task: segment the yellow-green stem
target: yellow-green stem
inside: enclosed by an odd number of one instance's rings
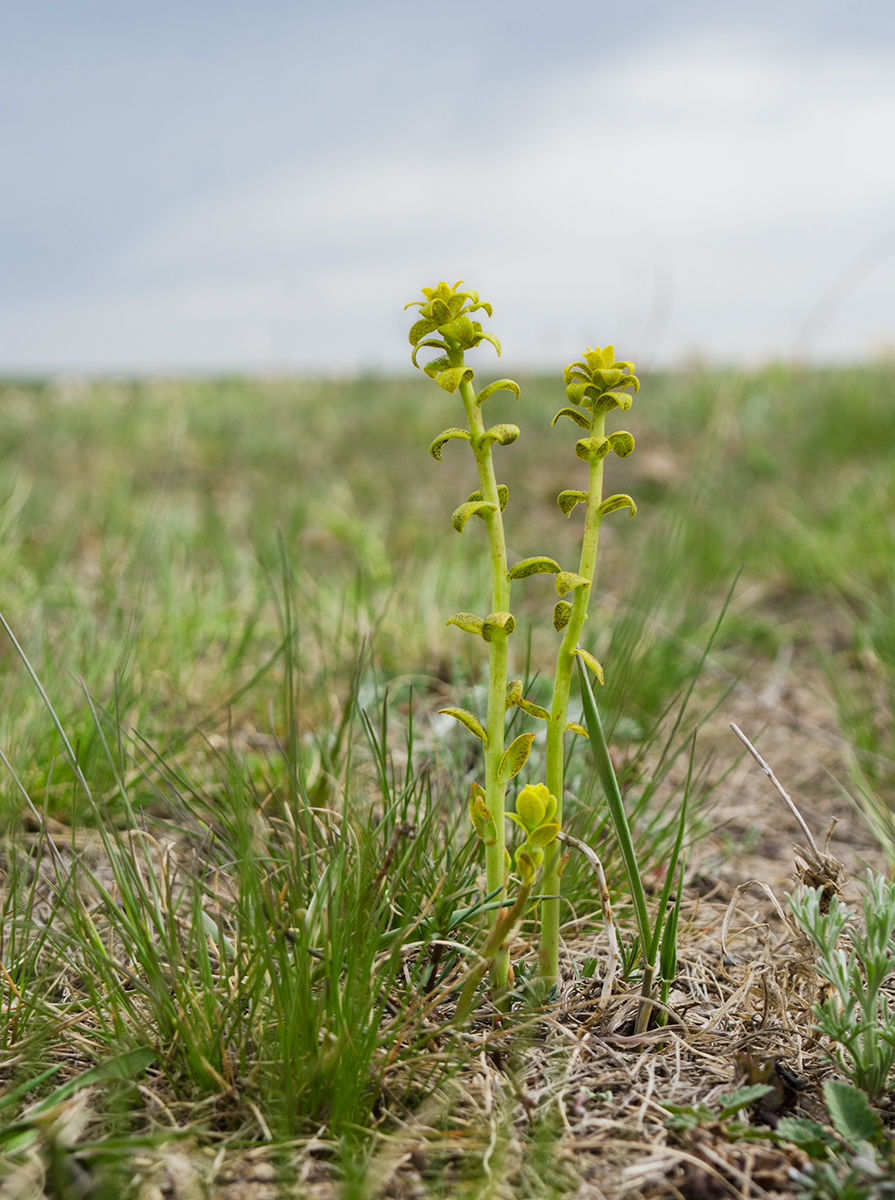
[[[506,894],[505,806],[505,784],[499,779],[499,765],[504,752],[508,663],[507,633],[502,629],[496,629],[489,644],[489,687],[486,729],[488,741],[485,753],[485,801],[497,832],[495,841],[486,847],[486,886],[489,893],[497,892],[502,900]],[[490,553],[492,595],[491,612],[509,610],[510,590],[504,529],[490,445],[481,444],[481,436],[486,430],[471,382],[464,381],[459,389],[467,414],[483,500],[494,506],[494,511],[484,513]],[[494,954],[491,969],[492,990],[495,1002],[507,987],[509,971],[508,949],[498,948]],[[452,348],[449,352],[452,366],[463,365],[463,351]],[[492,932],[499,924],[502,910],[496,909],[492,924]]]
[[[557,801],[556,820],[562,825],[564,781],[564,739],[575,654],[587,614],[590,591],[595,577],[601,516],[598,508],[602,502],[603,476],[603,458],[592,457],[589,463],[588,495],[583,539],[578,573],[590,582],[575,589],[570,616],[558,654],[546,744],[546,786]],[[548,987],[557,982],[559,967],[560,885],[559,869],[561,858],[561,845],[556,841],[545,849],[541,890],[547,898],[542,902],[539,965],[540,977]],[[593,419],[591,436],[599,438],[605,435],[605,413],[597,413]]]

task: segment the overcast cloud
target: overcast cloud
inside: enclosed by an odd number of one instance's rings
[[[387,370],[406,363],[406,303],[423,284],[463,277],[492,301],[508,364],[555,367],[588,343],[612,341],[629,357],[655,364],[691,357],[748,362],[795,355],[831,360],[871,356],[895,346],[895,19],[864,4],[593,4],[482,3],[452,35],[439,7],[404,4],[167,1],[146,9],[116,0],[0,0],[0,146],[5,184],[0,193],[0,371],[230,369]]]

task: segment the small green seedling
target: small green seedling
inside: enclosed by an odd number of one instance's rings
[[[778,1140],[794,1143],[811,1161],[807,1168],[798,1173],[795,1180],[800,1200],[880,1200],[895,1197],[895,1143],[885,1136],[882,1120],[872,1108],[862,1091],[841,1080],[826,1080],[823,1091],[833,1128],[803,1118],[785,1117],[780,1119],[775,1132]]]
[[[817,1027],[834,1044],[830,1055],[849,1080],[875,1101],[887,1091],[895,1057],[895,1014],[881,986],[895,971],[895,882],[871,875],[863,906],[863,929],[849,926],[849,914],[836,898],[825,902],[823,889],[806,889],[788,898],[791,910],[818,952],[816,970],[832,987],[832,994],[813,1008]],[[839,946],[843,935],[851,945],[848,953]]]

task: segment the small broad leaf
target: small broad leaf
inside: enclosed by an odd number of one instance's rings
[[[570,418],[580,427],[586,430],[590,430],[591,426],[591,420],[581,412],[576,409],[570,408],[562,408],[554,417],[552,421],[553,427],[561,417],[565,416]]]
[[[520,430],[518,426],[511,424],[500,424],[490,428],[483,433],[478,440],[479,446],[486,447],[497,441],[501,446],[509,445],[520,437]]]
[[[435,376],[437,384],[452,395],[456,391],[463,382],[471,382],[474,378],[474,371],[468,367],[457,366],[442,371]],[[428,369],[433,364],[428,364],[425,369],[428,374]]]
[[[409,332],[409,341],[411,345],[416,345],[422,338],[435,331],[437,327],[435,321],[425,318],[421,318],[414,323]]]
[[[605,684],[603,670],[601,665],[590,652],[579,647],[573,653],[573,657],[577,655],[590,669],[594,674],[601,685]]]
[[[539,849],[541,849],[552,843],[556,838],[560,830],[559,822],[554,820],[542,824],[530,833],[528,838],[529,844]]]
[[[535,734],[527,733],[518,736],[505,751],[500,761],[498,772],[498,776],[501,782],[505,783],[515,776],[524,765],[528,757]]]
[[[588,396],[593,397],[599,396],[599,388],[594,386],[590,381],[578,378],[573,378],[566,388],[566,396],[570,403],[576,405],[582,405]]]
[[[439,333],[455,342],[463,349],[472,349],[475,343],[476,332],[473,321],[468,314],[462,313],[453,320],[439,327]]]
[[[548,721],[550,715],[548,710],[521,697],[514,700],[515,705],[527,714],[538,719]]]
[[[562,571],[557,575],[555,586],[558,595],[562,596],[575,589],[581,586],[590,586],[590,581],[585,577],[574,572]]]
[[[483,742],[487,749],[488,740],[486,731],[480,720],[473,714],[463,709],[455,707],[448,707],[437,711],[441,714],[450,715],[461,723]]]
[[[575,447],[576,456],[585,461],[600,460],[608,454],[611,448],[609,437],[590,437],[577,440]]]
[[[525,828],[530,831],[538,827],[546,821],[552,820],[557,808],[557,801],[544,784],[528,784],[520,792],[516,799],[516,814]]]
[[[523,885],[530,886],[533,882],[543,857],[542,852],[529,849],[526,843],[517,850],[515,856],[517,870]]]
[[[555,630],[560,631],[568,625],[572,610],[572,605],[565,601],[560,601],[554,606],[553,615],[553,625]]]
[[[630,515],[633,517],[637,510],[637,506],[631,497],[625,494],[617,494],[608,498],[601,503],[597,511],[602,517],[627,506],[631,511]]]
[[[436,348],[445,351],[449,349],[446,343],[439,339],[426,339],[417,344],[412,353],[411,358],[413,365],[419,368],[420,365],[417,360],[417,356],[420,350],[424,348]]]
[[[522,698],[523,692],[523,684],[522,680],[516,679],[512,679],[507,682],[506,693],[506,710],[508,710]]]
[[[745,1086],[728,1095],[719,1096],[718,1101],[721,1106],[721,1111],[718,1118],[723,1121],[745,1108],[751,1105],[774,1089],[768,1084],[757,1083]]]
[[[563,514],[568,518],[578,503],[586,502],[588,498],[588,494],[582,490],[571,490],[562,491],[556,500]]]
[[[423,368],[425,374],[434,380],[439,373],[451,368],[451,363],[448,355],[442,355],[426,363]]]
[[[458,532],[462,531],[469,517],[475,513],[493,512],[497,511],[495,506],[480,500],[472,502],[468,501],[461,505],[452,513],[451,522],[453,526]]]
[[[597,406],[600,411],[608,412],[612,411],[616,408],[626,411],[631,408],[633,396],[625,391],[608,391],[599,397]],[[634,377],[627,377],[633,380]]]
[[[511,613],[503,611],[496,611],[485,618],[482,630],[482,636],[486,642],[491,642],[495,633],[502,633],[505,637],[513,633],[515,629],[515,619]]]
[[[481,635],[484,623],[483,619],[471,613],[465,612],[460,612],[453,614],[445,623],[445,627],[454,625],[466,632]]]
[[[589,734],[585,728],[578,723],[573,721],[568,721],[565,727],[565,730],[574,732],[579,735],[589,739]]]
[[[452,427],[442,432],[431,444],[429,450],[430,454],[437,460],[442,461],[442,450],[444,446],[448,441],[456,439],[463,439],[471,441],[471,435],[468,430],[456,427]]]
[[[779,1119],[775,1131],[778,1136],[794,1143],[814,1160],[823,1160],[826,1151],[837,1144],[832,1134],[822,1124],[803,1118],[784,1117]]]
[[[493,845],[497,843],[498,833],[496,824],[487,806],[484,791],[478,783],[473,783],[470,792],[468,805],[471,820],[476,832],[485,845]]]
[[[620,457],[626,457],[631,454],[635,446],[633,435],[626,431],[618,431],[609,435],[609,441],[613,452]]]
[[[509,571],[507,577],[510,580],[522,579],[537,574],[558,574],[562,568],[553,559],[545,556],[540,556],[522,560],[514,565]]]
[[[881,1140],[883,1133],[882,1119],[872,1109],[864,1092],[841,1080],[827,1080],[823,1085],[824,1096],[832,1123],[839,1134],[854,1147],[861,1140],[875,1144]]]
[[[476,403],[480,405],[498,391],[503,390],[507,390],[513,392],[518,400],[521,394],[521,390],[518,384],[511,380],[507,379],[503,379],[492,383],[486,387],[476,395]]]
[[[500,507],[502,513],[507,507],[509,491],[507,485],[498,485],[498,499]],[[475,491],[467,497],[468,502],[483,501],[483,496],[481,491]],[[483,513],[476,513],[480,518],[484,519]]]

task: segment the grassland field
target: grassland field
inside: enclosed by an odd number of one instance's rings
[[[482,707],[486,664],[479,645],[443,623],[454,610],[486,611],[487,559],[481,527],[454,533],[448,515],[477,486],[465,448],[449,444],[440,464],[427,453],[433,436],[462,419],[457,401],[423,378],[0,381],[0,611],[9,629],[0,638],[0,1197],[333,1197],[683,1195],[679,1162],[650,1175],[644,1116],[626,1151],[590,1146],[607,1113],[639,1113],[644,1091],[588,1077],[563,1013],[579,1014],[600,971],[601,920],[587,863],[569,862],[563,992],[546,1029],[520,1004],[519,1032],[451,1029],[450,984],[484,927],[480,861],[464,810],[477,747],[438,707]],[[819,836],[833,811],[844,819],[836,850],[850,870],[895,863],[895,366],[885,363],[833,369],[690,370],[645,375],[633,408],[615,422],[636,436],[634,455],[609,467],[608,491],[630,492],[639,512],[607,518],[586,645],[603,661],[607,683],[598,696],[647,871],[660,880],[695,724],[701,724],[687,870],[688,899],[748,879],[765,860],[768,880],[787,876],[791,834],[742,798],[759,793],[726,726],[748,707],[758,745],[774,748],[777,773],[794,779]],[[489,401],[489,420],[518,423],[521,439],[497,454],[512,558],[547,553],[574,570],[578,531],[557,509],[556,494],[581,483],[572,430],[549,422],[565,401],[560,378],[520,378],[521,400],[502,392]],[[535,579],[519,590],[513,670],[543,704],[554,646],[551,580]],[[622,928],[627,920],[622,871],[584,753],[570,745],[568,829],[601,849]],[[519,987],[526,981],[529,927],[516,949]],[[714,1046],[707,1090],[723,1081],[723,1054]]]

